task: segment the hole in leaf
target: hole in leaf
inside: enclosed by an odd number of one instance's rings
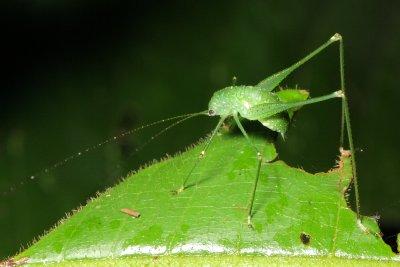
[[[379,226],[382,233],[382,238],[386,244],[388,244],[391,248],[394,253],[399,254],[399,249],[397,241],[397,236],[400,232],[400,227],[390,224],[385,223],[385,221],[381,219],[379,222]]]

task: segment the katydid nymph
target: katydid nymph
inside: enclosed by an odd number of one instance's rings
[[[361,226],[360,203],[357,179],[356,165],[347,98],[345,93],[344,70],[343,41],[340,34],[335,34],[329,40],[309,54],[291,66],[263,80],[254,86],[234,85],[227,87],[215,92],[210,101],[206,111],[176,116],[147,124],[112,137],[96,145],[87,148],[27,178],[27,182],[39,176],[63,165],[70,161],[102,146],[143,129],[159,124],[174,120],[178,120],[159,132],[134,151],[137,152],[150,142],[163,133],[175,126],[191,118],[201,115],[220,116],[218,123],[205,143],[199,157],[184,178],[181,185],[171,189],[176,194],[184,194],[186,190],[190,190],[188,183],[194,170],[202,158],[204,158],[213,138],[219,130],[226,119],[232,118],[248,142],[254,149],[257,159],[257,165],[253,187],[251,191],[247,211],[247,225],[252,228],[253,205],[263,159],[263,155],[252,142],[241,122],[242,119],[258,121],[264,126],[284,137],[289,125],[293,112],[306,105],[336,98],[341,98],[342,103],[340,148],[342,152],[344,147],[344,137],[346,133],[351,156],[352,171],[355,194],[357,220]],[[339,42],[340,80],[340,89],[329,94],[309,99],[309,93],[304,90],[290,89],[276,90],[282,81],[295,70],[335,42]],[[13,187],[2,195],[8,194],[16,188]],[[25,184],[21,181],[20,185]]]
[[[185,190],[189,190],[188,181],[193,171],[196,167],[200,159],[204,157],[209,146],[213,138],[228,117],[232,117],[245,138],[248,140],[249,145],[253,147],[257,157],[257,166],[253,188],[251,192],[247,212],[247,223],[250,228],[252,227],[253,205],[260,174],[263,156],[257,148],[252,142],[241,122],[241,118],[254,121],[258,121],[264,126],[273,131],[278,132],[283,138],[287,130],[292,112],[303,106],[336,98],[341,98],[342,106],[342,115],[340,145],[340,150],[343,151],[345,130],[347,128],[347,135],[351,156],[353,181],[355,192],[357,218],[359,223],[361,222],[360,209],[360,204],[357,179],[355,156],[352,137],[349,112],[347,98],[345,93],[344,70],[343,41],[340,34],[335,34],[329,40],[312,52],[291,66],[277,73],[270,76],[254,86],[234,85],[227,87],[215,92],[209,103],[208,109],[205,113],[210,116],[220,116],[219,122],[212,132],[210,137],[204,146],[199,158],[193,166],[183,181],[182,185],[177,189],[173,191],[177,194],[184,193]],[[288,75],[335,42],[339,42],[339,53],[341,89],[326,95],[310,98],[307,91],[294,89],[274,91],[278,86]]]

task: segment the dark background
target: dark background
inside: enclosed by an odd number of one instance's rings
[[[347,85],[355,144],[357,148],[362,214],[379,215],[387,237],[393,240],[394,234],[400,227],[399,176],[400,170],[397,138],[400,132],[398,120],[400,45],[400,2],[394,1],[186,1],[176,2],[138,1],[60,1],[12,1],[0,4],[1,49],[0,112],[0,191],[4,193],[0,197],[0,257],[11,255],[48,229],[68,212],[82,204],[92,195],[114,184],[129,171],[168,153],[172,154],[191,144],[207,133],[217,121],[209,118],[195,119],[162,136],[135,155],[131,153],[164,126],[152,128],[90,152],[46,174],[43,170],[66,157],[127,129],[170,116],[205,110],[213,91],[231,84],[231,76],[238,75],[239,84],[252,84],[289,65],[323,43],[337,31],[344,36]],[[314,172],[327,170],[334,165],[339,146],[340,101],[330,101],[302,109],[297,115],[285,142],[278,141],[280,158],[295,166]],[[339,89],[338,49],[336,44],[293,74],[284,84],[306,88],[315,96]],[[9,193],[9,188],[39,171],[43,172],[34,180]]]

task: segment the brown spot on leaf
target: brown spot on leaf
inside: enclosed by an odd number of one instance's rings
[[[303,244],[305,245],[309,245],[310,243],[311,237],[310,235],[303,232],[300,235],[300,239]]]

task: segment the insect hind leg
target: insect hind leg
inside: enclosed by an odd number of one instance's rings
[[[350,116],[346,91],[344,73],[344,52],[343,39],[340,34],[336,34],[331,38],[336,38],[336,41],[339,41],[339,50],[340,72],[340,81],[341,91],[343,92],[342,103],[341,133],[340,136],[340,151],[344,150],[344,137],[346,133],[347,135],[348,145],[350,149],[351,155],[352,171],[355,194],[356,209],[357,217],[357,221],[360,222],[362,221],[362,217],[360,213],[360,198],[359,193],[357,172],[355,151],[353,141],[351,125]]]

